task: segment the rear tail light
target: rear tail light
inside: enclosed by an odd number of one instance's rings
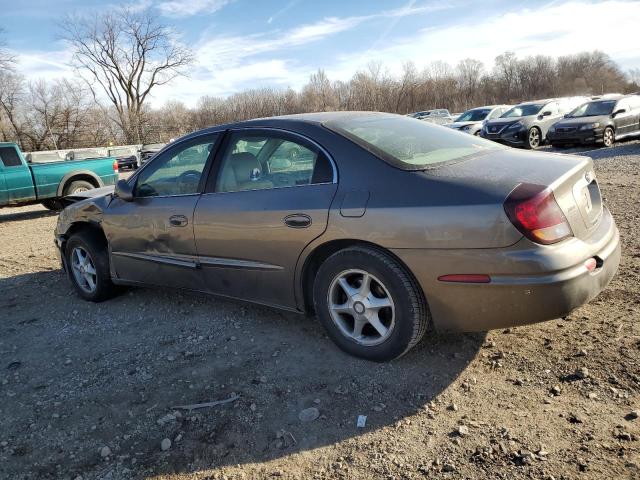
[[[114,160],[113,165],[113,169],[114,173],[118,173],[119,171],[118,163],[117,160]]]
[[[504,204],[504,209],[512,224],[525,236],[535,242],[546,245],[556,243],[572,235],[572,231],[566,218],[559,206],[550,188],[539,185],[523,183],[517,186],[508,196]]]

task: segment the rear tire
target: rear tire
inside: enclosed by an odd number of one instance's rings
[[[91,231],[84,230],[72,235],[66,244],[65,257],[68,276],[76,291],[81,298],[94,302],[100,302],[113,297],[117,292],[117,288],[111,281],[107,246],[104,241]]]
[[[430,321],[430,315],[424,295],[418,284],[399,262],[382,250],[365,246],[349,248],[339,251],[324,261],[317,272],[313,289],[314,305],[317,316],[334,342],[344,351],[352,355],[372,361],[388,361],[402,356],[421,340]]]
[[[64,196],[71,195],[93,189],[96,187],[88,181],[80,180],[76,180],[67,185],[64,190]]]

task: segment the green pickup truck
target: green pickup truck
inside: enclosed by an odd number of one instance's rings
[[[13,143],[0,143],[0,207],[38,203],[42,203],[46,208],[54,210],[61,209],[64,205],[61,200],[63,197],[91,189],[115,184],[118,178],[118,165],[116,159],[112,157],[80,160],[58,161],[43,163],[28,163],[17,145]]]

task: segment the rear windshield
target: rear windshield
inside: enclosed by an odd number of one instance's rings
[[[392,115],[363,115],[342,118],[325,123],[326,127],[348,138],[382,159],[395,166],[407,170],[421,170],[464,158],[475,154],[498,150],[505,148],[496,143],[450,129],[407,117]]]

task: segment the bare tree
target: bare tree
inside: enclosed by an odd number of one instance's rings
[[[7,49],[7,45],[4,39],[4,31],[0,26],[0,71],[13,70],[15,66],[16,58]]]
[[[192,62],[193,57],[189,49],[178,44],[169,28],[162,25],[147,11],[133,11],[124,7],[92,18],[80,17],[68,17],[60,25],[63,38],[69,42],[74,49],[74,63],[80,73],[84,75],[91,87],[98,85],[112,104],[117,114],[117,121],[123,131],[127,142],[139,143],[143,140],[142,125],[145,103],[154,87],[166,84],[183,72],[185,67]]]

